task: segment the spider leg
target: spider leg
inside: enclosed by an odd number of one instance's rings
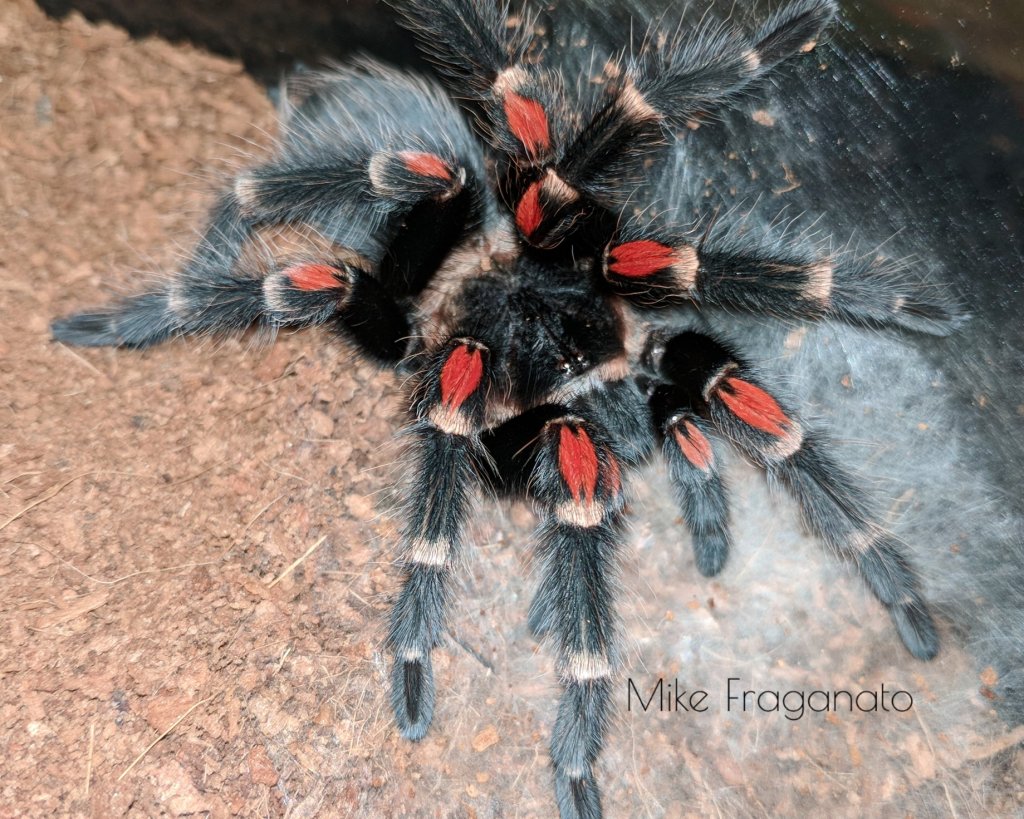
[[[272,328],[330,322],[372,358],[392,364],[406,353],[409,323],[404,300],[420,292],[454,244],[480,221],[485,206],[480,157],[459,114],[437,85],[368,62],[295,82],[307,86],[307,97],[286,116],[277,158],[240,175],[213,209],[205,233],[178,275],[153,291],[53,322],[54,338],[76,345],[144,347],[177,335],[242,330],[254,324]]]
[[[551,758],[555,771],[555,794],[562,819],[590,819],[601,816],[600,794],[592,771],[610,722],[612,677],[618,663],[615,617],[612,608],[616,555],[622,539],[623,517],[622,465],[634,464],[646,455],[650,442],[643,398],[631,380],[608,383],[563,404],[545,403],[483,434],[482,441],[488,452],[489,479],[494,488],[517,494],[525,492],[540,505],[544,517],[537,530],[537,553],[541,578],[529,611],[529,630],[553,643],[563,689],[551,741]]]
[[[782,61],[813,49],[822,32],[835,18],[836,6],[833,0],[795,0],[773,12],[752,38],[711,22],[673,37],[646,43],[626,66],[626,80],[620,92],[629,104],[623,108],[624,115],[637,121],[656,117],[680,126],[734,99],[753,81],[762,77]]]
[[[910,653],[921,659],[931,659],[938,651],[938,637],[915,572],[896,539],[881,526],[871,508],[871,503],[847,472],[830,455],[822,435],[804,427],[799,418],[762,387],[758,378],[735,353],[713,338],[693,332],[684,332],[666,339],[652,337],[647,357],[664,381],[655,391],[659,406],[699,414],[757,464],[766,470],[770,478],[786,487],[798,503],[808,526],[829,546],[854,561],[869,588],[889,612],[899,634]]]
[[[437,248],[408,248],[423,236],[422,224],[412,238],[405,235],[409,213],[424,204],[434,218],[433,237],[466,229],[465,212],[449,212],[449,201],[460,198],[468,174],[455,160],[420,151],[378,151],[362,166],[330,169],[313,166],[270,165],[245,174],[237,179],[234,192],[225,194],[213,212],[207,231],[181,274],[158,291],[131,297],[115,305],[54,322],[54,338],[76,345],[145,347],[176,335],[245,329],[256,323],[274,327],[320,324],[332,319],[375,358],[395,362],[403,355],[399,340],[408,337],[408,321],[384,286],[359,267],[373,265],[394,249],[390,258],[414,256],[424,268],[436,264]],[[344,245],[330,242],[315,231],[305,231],[303,225],[327,218],[335,221],[347,216]],[[388,283],[398,292],[409,289],[394,281],[402,276],[390,275]],[[334,261],[338,256],[355,260],[357,264]]]
[[[645,41],[628,61],[612,60],[604,71],[610,81],[605,103],[565,150],[561,170],[566,181],[581,191],[600,200],[611,194],[627,169],[627,164],[650,155],[664,144],[666,126],[685,126],[734,99],[750,84],[793,55],[812,50],[820,34],[831,22],[837,10],[832,0],[796,0],[773,13],[751,39],[732,29],[711,21],[669,37],[655,29],[648,32]]]
[[[665,38],[654,30],[630,60],[611,60],[606,68],[607,91],[579,125],[579,101],[569,103],[562,76],[537,66],[530,51],[534,25],[528,12],[511,17],[508,5],[472,0],[446,0],[440,3],[409,0],[398,5],[407,25],[419,38],[421,48],[435,61],[456,97],[471,101],[483,133],[507,159],[499,175],[508,198],[513,201],[518,232],[533,246],[551,249],[582,222],[604,222],[625,204],[647,157],[665,144],[668,127],[684,125],[732,99],[786,58],[811,49],[836,12],[833,0],[798,0],[772,14],[751,39],[721,25],[705,24],[687,33]]]
[[[185,267],[183,274],[196,282],[193,296],[186,302],[181,299],[175,281],[157,290],[130,297],[118,303],[53,321],[52,330],[55,340],[78,346],[110,346],[143,347],[161,342],[182,331],[184,320],[181,313],[193,313],[192,322],[196,327],[204,323],[222,327],[248,326],[261,314],[263,307],[262,286],[258,279],[232,275],[230,271],[250,234],[251,228],[242,215],[237,199],[232,194],[224,194],[212,210],[208,227]]]
[[[503,71],[514,68],[522,62],[532,39],[533,19],[527,14],[511,15],[509,3],[486,0],[403,0],[396,5],[408,28],[416,34],[421,49],[444,76],[456,98],[480,99],[490,92],[495,81]]]
[[[583,222],[599,231],[624,204],[643,170],[643,160],[666,143],[666,127],[687,122],[737,95],[752,81],[795,52],[809,50],[836,12],[832,0],[799,0],[768,18],[752,42],[725,27],[703,26],[689,37],[653,37],[623,66],[612,60],[607,68],[608,90],[596,105],[586,104],[585,121],[579,124],[579,102],[569,103],[562,76],[535,65],[528,55],[534,31],[529,14],[511,19],[508,6],[470,0],[447,0],[439,4],[410,0],[399,5],[407,26],[416,33],[425,52],[435,60],[456,96],[472,101],[481,129],[505,159],[499,171],[503,192],[514,204],[515,221],[520,234],[533,246],[552,249]]]
[[[650,455],[654,442],[646,399],[633,378],[620,378],[606,381],[599,380],[596,387],[583,388],[582,396],[562,403],[544,403],[483,432],[481,441],[488,454],[481,473],[491,492],[512,497],[537,496],[537,461],[548,424],[567,415],[584,415],[615,443],[615,456],[618,462],[628,467],[637,467]],[[546,587],[544,583],[557,581],[553,576],[546,574],[541,577],[541,587],[535,595],[529,612],[529,625],[532,633],[539,637],[545,635],[553,615],[546,605],[557,598],[557,586]]]
[[[477,226],[482,208],[480,183],[470,163],[457,156],[452,145],[441,145],[431,150],[364,149],[363,156],[333,162],[285,158],[241,175],[235,182],[235,192],[248,218],[260,224],[309,223],[375,265],[378,276],[396,296],[417,294],[451,248],[469,230]],[[343,225],[340,235],[336,226]]]
[[[407,315],[377,279],[355,266],[339,260],[328,262],[298,261],[259,277],[222,275],[213,280],[204,278],[204,286],[162,291],[134,296],[114,305],[74,315],[53,323],[54,339],[79,346],[147,347],[175,335],[241,329],[257,324],[273,327],[301,327],[329,323],[337,332],[352,341],[361,352],[380,363],[395,364],[403,358],[411,327]]]
[[[696,565],[701,574],[709,577],[718,574],[727,558],[732,543],[728,525],[729,511],[727,491],[719,471],[710,425],[691,409],[680,406],[672,391],[663,385],[655,388],[650,399],[653,422],[662,437],[662,454],[668,464],[668,475],[684,520],[691,533]]]
[[[530,494],[542,505],[544,518],[537,531],[537,552],[541,568],[539,587],[530,611],[531,625],[554,643],[563,692],[551,741],[551,756],[555,772],[556,796],[562,818],[601,816],[599,793],[592,770],[610,723],[612,674],[618,663],[616,623],[612,607],[616,556],[621,538],[623,501],[620,462],[607,431],[601,425],[574,414],[564,414],[545,423],[539,436],[531,479]]]
[[[618,662],[615,616],[611,607],[616,556],[621,538],[623,502],[621,464],[629,465],[643,458],[651,446],[644,399],[631,379],[607,383],[565,404],[543,404],[484,433],[482,441],[490,456],[488,475],[493,488],[515,494],[526,493],[539,503],[544,515],[537,532],[537,556],[540,567],[539,584],[528,614],[532,633],[547,637],[554,645],[563,692],[551,741],[551,756],[555,772],[556,796],[563,819],[601,816],[600,797],[592,770],[610,723],[612,677]]]
[[[962,317],[953,305],[922,293],[920,285],[872,261],[844,256],[823,259],[790,247],[767,251],[733,242],[718,242],[713,248],[706,242],[694,243],[649,229],[633,228],[628,229],[606,248],[603,264],[603,274],[620,295],[643,307],[662,307],[689,301],[702,305],[740,309],[787,318],[835,318],[854,324],[879,327],[898,326],[935,335],[949,335]]]
[[[289,156],[243,173],[234,182],[234,192],[248,219],[255,223],[267,224],[309,221],[314,222],[337,219],[339,215],[384,226],[397,224],[414,206],[426,201],[445,202],[461,193],[466,183],[467,170],[450,150],[439,152],[420,150],[371,150],[367,147],[356,156],[318,160],[302,156],[296,158]]]
[[[507,3],[497,4],[484,0],[447,0],[437,3],[424,0],[407,0],[399,5],[407,26],[417,35],[422,50],[434,61],[455,96],[469,102],[480,131],[499,152],[498,175],[503,197],[514,202],[515,221],[520,232],[534,246],[554,247],[580,218],[579,194],[560,177],[555,167],[561,158],[560,142],[577,113],[565,98],[563,79],[558,73],[544,70],[528,54],[534,35],[534,16],[524,9],[513,16]]]
[[[430,651],[442,642],[449,599],[449,582],[461,543],[463,526],[469,511],[469,491],[475,479],[474,463],[482,459],[478,433],[483,422],[484,402],[490,381],[488,349],[470,338],[452,338],[433,355],[413,395],[413,410],[417,420],[411,426],[412,491],[405,508],[401,540],[405,582],[391,614],[388,645],[394,657],[391,680],[391,701],[401,733],[410,740],[422,739],[432,719],[435,697]]]

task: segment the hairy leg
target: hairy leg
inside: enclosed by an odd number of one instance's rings
[[[655,337],[648,351],[651,363],[663,380],[655,394],[661,407],[671,407],[670,414],[697,413],[794,496],[809,527],[828,545],[855,563],[869,588],[889,612],[905,647],[918,659],[931,659],[938,651],[938,635],[920,589],[920,581],[895,538],[880,525],[870,502],[849,474],[829,455],[822,435],[806,428],[799,418],[761,385],[759,377],[730,349],[713,338],[694,332],[686,332],[663,339]]]
[[[450,577],[462,543],[462,530],[469,511],[470,493],[475,478],[474,463],[480,459],[479,431],[482,426],[485,396],[491,379],[488,369],[488,350],[469,338],[452,338],[435,351],[414,392],[413,411],[417,419],[411,427],[411,492],[405,502],[400,561],[405,573],[404,585],[391,613],[388,644],[393,656],[391,701],[400,730],[407,739],[422,739],[432,719],[435,695],[430,652],[442,642],[448,605]]]

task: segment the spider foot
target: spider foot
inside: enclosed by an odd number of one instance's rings
[[[435,688],[431,661],[428,656],[415,659],[397,657],[392,667],[391,692],[391,702],[399,729],[403,737],[409,740],[418,741],[424,737],[432,720],[435,702]]]
[[[165,340],[174,333],[174,324],[168,312],[166,296],[162,293],[151,293],[133,297],[120,303],[90,311],[78,313],[52,322],[51,329],[54,340],[75,346],[105,346],[144,347]]]
[[[915,658],[926,661],[932,659],[937,655],[939,647],[939,639],[932,615],[919,599],[913,602],[895,606],[890,609],[891,618],[906,648]]]
[[[859,570],[876,596],[889,610],[891,618],[903,642],[912,655],[919,659],[930,660],[937,654],[939,645],[938,635],[931,615],[917,588],[917,579],[913,570],[895,539],[885,531],[877,531],[863,549],[858,561]]]
[[[602,815],[599,791],[592,770],[592,765],[600,750],[609,719],[611,685],[608,677],[567,683],[560,705],[551,744],[551,751],[555,772],[556,797],[562,819],[595,819]]]
[[[555,793],[561,819],[600,819],[603,814],[600,798],[600,793],[594,775],[589,769],[577,776],[568,775],[556,769],[555,774]]]

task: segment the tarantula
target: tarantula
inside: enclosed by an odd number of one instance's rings
[[[429,728],[436,700],[430,653],[443,641],[453,571],[475,485],[532,498],[544,516],[536,535],[541,577],[528,624],[553,643],[563,690],[550,747],[558,805],[563,817],[597,817],[602,812],[593,768],[609,726],[612,679],[620,662],[611,596],[629,473],[659,445],[692,540],[698,570],[709,577],[722,569],[730,547],[727,497],[717,466],[715,438],[725,438],[793,494],[809,526],[825,543],[854,562],[914,657],[931,659],[939,642],[916,576],[897,541],[881,527],[863,493],[828,452],[828,446],[731,346],[683,318],[679,306],[737,308],[782,318],[827,318],[945,335],[956,322],[956,310],[875,263],[774,244],[769,252],[747,236],[701,237],[666,215],[647,218],[636,199],[657,188],[658,160],[672,143],[674,130],[699,123],[791,56],[810,51],[836,12],[832,0],[797,0],[769,16],[752,34],[709,22],[663,34],[656,23],[631,49],[598,55],[597,68],[573,82],[570,72],[588,69],[544,32],[534,16],[483,0],[406,0],[399,8],[444,82],[368,62],[300,76],[289,84],[277,156],[237,177],[215,206],[204,236],[179,276],[159,289],[53,323],[54,338],[71,344],[143,347],[179,335],[251,327],[330,325],[367,357],[410,375],[410,492],[402,511],[402,588],[390,617],[391,700],[401,734],[418,741]]]

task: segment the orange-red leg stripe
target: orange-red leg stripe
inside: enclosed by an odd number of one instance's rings
[[[609,270],[618,275],[630,278],[639,278],[651,275],[672,265],[675,261],[673,248],[651,240],[638,240],[613,247],[609,252]]]
[[[792,422],[784,413],[773,397],[758,387],[741,379],[733,377],[724,380],[718,391],[719,396],[728,408],[735,416],[749,425],[764,432],[777,436],[786,435],[786,428],[791,426]]]
[[[587,432],[582,428],[574,429],[564,424],[560,431],[558,463],[560,474],[577,502],[581,502],[585,497],[588,502],[593,500],[597,484],[599,467],[596,450]]]
[[[442,402],[453,409],[458,409],[479,386],[483,376],[483,362],[480,350],[466,345],[460,345],[454,349],[442,367],[440,378],[440,385]]]
[[[681,431],[678,427],[673,430],[675,439],[682,453],[692,465],[702,470],[709,470],[714,462],[713,452],[709,441],[692,422],[686,420]]]
[[[448,180],[452,180],[452,173],[447,164],[439,157],[433,153],[410,151],[404,151],[399,154],[408,170],[418,175]]]
[[[528,238],[533,234],[542,222],[543,214],[540,202],[540,182],[534,182],[528,188],[520,200],[516,210],[516,224],[523,235]]]
[[[520,141],[531,158],[535,158],[540,152],[547,151],[550,147],[550,139],[548,119],[542,105],[536,101],[509,91],[504,94],[504,109],[510,131]]]
[[[283,274],[295,289],[306,291],[314,291],[338,288],[341,284],[338,278],[336,269],[328,265],[311,264],[307,265],[299,265],[286,269]]]

